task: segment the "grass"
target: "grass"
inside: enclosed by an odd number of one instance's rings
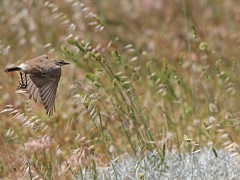
[[[239,34],[238,11],[240,4],[234,1],[198,2],[180,0],[156,2],[152,0],[132,1],[124,0],[120,2],[110,1],[43,1],[32,0],[20,3],[3,0],[0,7],[0,22],[5,25],[0,29],[0,66],[2,67],[0,85],[1,96],[0,107],[1,144],[0,149],[0,178],[21,179],[100,179],[101,170],[108,166],[119,168],[110,170],[113,178],[120,179],[121,162],[116,165],[114,160],[126,156],[136,164],[153,153],[157,154],[161,166],[167,163],[170,155],[184,158],[184,154],[192,154],[208,146],[217,159],[218,149],[225,149],[234,157],[239,158],[239,89],[239,71],[238,58]],[[51,57],[59,57],[71,63],[68,67],[63,67],[56,100],[56,114],[48,118],[42,105],[31,100],[21,92],[14,93],[19,80],[16,73],[8,74],[3,72],[4,68],[43,54],[47,54]],[[149,158],[151,164],[156,160]]]

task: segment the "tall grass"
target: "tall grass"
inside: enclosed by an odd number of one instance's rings
[[[118,177],[119,168],[114,170],[113,159],[117,159],[125,154],[140,160],[144,159],[150,153],[154,152],[158,158],[152,160],[164,165],[166,156],[173,153],[178,153],[180,157],[185,153],[197,152],[208,145],[217,156],[216,148],[224,148],[232,152],[238,157],[239,145],[239,93],[238,88],[239,80],[239,66],[237,62],[239,33],[237,10],[239,3],[234,1],[205,2],[175,1],[156,1],[151,0],[133,1],[124,0],[120,2],[110,1],[43,1],[31,0],[20,3],[2,0],[0,8],[0,22],[5,25],[0,30],[0,40],[1,64],[2,70],[6,67],[43,54],[49,54],[49,56],[62,58],[72,64],[64,69],[57,94],[56,105],[57,113],[51,118],[47,117],[41,104],[36,104],[28,100],[24,93],[15,93],[18,79],[16,74],[7,75],[2,72],[1,86],[1,141],[0,152],[2,152],[0,177],[19,178],[66,179],[70,178],[81,179],[87,179],[86,174],[92,179],[97,179],[100,167],[113,166],[111,177]],[[227,15],[222,16],[223,12]]]

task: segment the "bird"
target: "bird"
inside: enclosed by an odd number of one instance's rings
[[[55,101],[58,84],[61,76],[61,67],[70,64],[60,59],[49,59],[47,55],[43,55],[38,57],[37,57],[24,62],[19,65],[20,66],[6,68],[4,71],[7,72],[17,71],[20,73],[18,73],[20,77],[19,85],[16,90],[22,89],[29,94],[29,99],[33,99],[36,103],[38,99],[44,106],[46,111],[46,114],[50,116],[53,115],[53,112],[56,112],[55,107]]]

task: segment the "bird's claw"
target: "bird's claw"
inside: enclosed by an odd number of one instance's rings
[[[25,89],[27,86],[27,85],[19,81],[19,87],[18,85],[17,90],[21,89]]]
[[[27,78],[25,73],[25,77],[26,83],[23,82],[22,72],[20,72],[20,77],[21,81],[19,81],[19,87],[18,85],[17,90],[21,89],[25,89],[27,86]]]

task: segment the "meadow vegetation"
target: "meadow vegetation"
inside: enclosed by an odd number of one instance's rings
[[[97,179],[99,169],[111,166],[113,161],[127,155],[141,160],[154,152],[162,166],[167,155],[176,154],[197,153],[207,146],[217,158],[217,149],[224,149],[230,152],[232,156],[239,158],[239,147],[240,139],[239,130],[240,102],[239,79],[240,17],[239,13],[240,1],[233,0],[199,1],[175,0],[171,1],[157,0],[122,1],[107,0],[103,1],[89,0],[25,0],[21,2],[16,1],[2,0],[0,4],[0,67],[0,96],[0,178],[18,179],[85,179],[86,171],[91,179]],[[71,64],[63,68],[56,99],[56,112],[53,117],[48,117],[42,104],[29,100],[27,95],[22,92],[15,92],[19,82],[17,73],[6,74],[3,69],[46,53],[50,58],[61,58]],[[113,167],[112,177],[116,172]]]

